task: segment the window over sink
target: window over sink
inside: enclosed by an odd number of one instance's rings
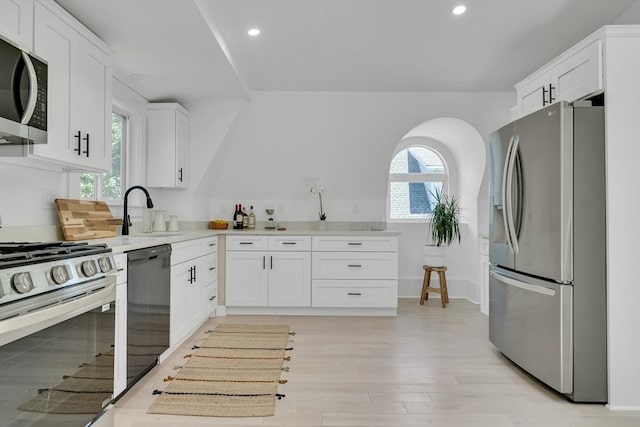
[[[80,176],[80,197],[84,199],[100,200],[104,200],[109,202],[121,200],[123,195],[123,188],[126,188],[125,175],[125,165],[128,137],[128,131],[129,117],[124,113],[114,109],[112,112],[112,148],[111,171],[104,173],[82,173]]]

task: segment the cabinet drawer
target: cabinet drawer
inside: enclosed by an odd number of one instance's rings
[[[202,249],[202,244],[201,239],[196,239],[194,240],[185,241],[172,244],[171,265],[179,264],[188,260],[196,258],[203,254]]]
[[[397,237],[359,237],[337,236],[314,236],[312,239],[312,247],[313,251],[356,251],[360,252],[383,251],[393,252],[397,251]]]
[[[250,236],[226,236],[226,245],[227,250],[257,251],[264,251],[268,249],[268,245],[269,241],[268,236]]]
[[[127,255],[123,253],[124,254],[118,254],[114,255],[116,265],[117,273],[117,284],[119,284],[127,282]]]
[[[357,308],[361,307],[374,308],[378,308],[397,307],[397,280],[313,280],[312,285],[312,307],[350,307]]]
[[[311,251],[311,236],[269,236],[269,241],[268,245],[270,250],[281,251]]]
[[[201,244],[202,253],[212,253],[217,252],[218,238],[219,237],[215,236],[209,238],[199,239]]]
[[[200,274],[202,274],[203,283],[209,283],[217,280],[217,254],[209,254],[202,257],[200,262],[198,267],[203,269],[203,272],[198,272],[198,281],[202,280]]]
[[[397,253],[323,253],[314,252],[312,260],[312,278],[317,279],[396,279],[398,274],[397,259]]]

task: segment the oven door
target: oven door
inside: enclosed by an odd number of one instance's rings
[[[99,281],[85,294],[30,313],[0,321],[0,426],[85,426],[92,422],[112,399],[114,379],[115,298],[115,276],[110,276]]]

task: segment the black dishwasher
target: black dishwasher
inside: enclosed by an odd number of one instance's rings
[[[158,356],[169,348],[170,306],[170,265],[171,245],[161,245],[128,252],[127,305],[127,387],[131,386],[157,364]]]

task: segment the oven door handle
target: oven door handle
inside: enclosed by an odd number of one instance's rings
[[[69,319],[115,301],[115,280],[108,282],[105,288],[101,289],[90,294],[64,303],[54,305],[37,311],[0,321],[0,346],[1,346]]]

